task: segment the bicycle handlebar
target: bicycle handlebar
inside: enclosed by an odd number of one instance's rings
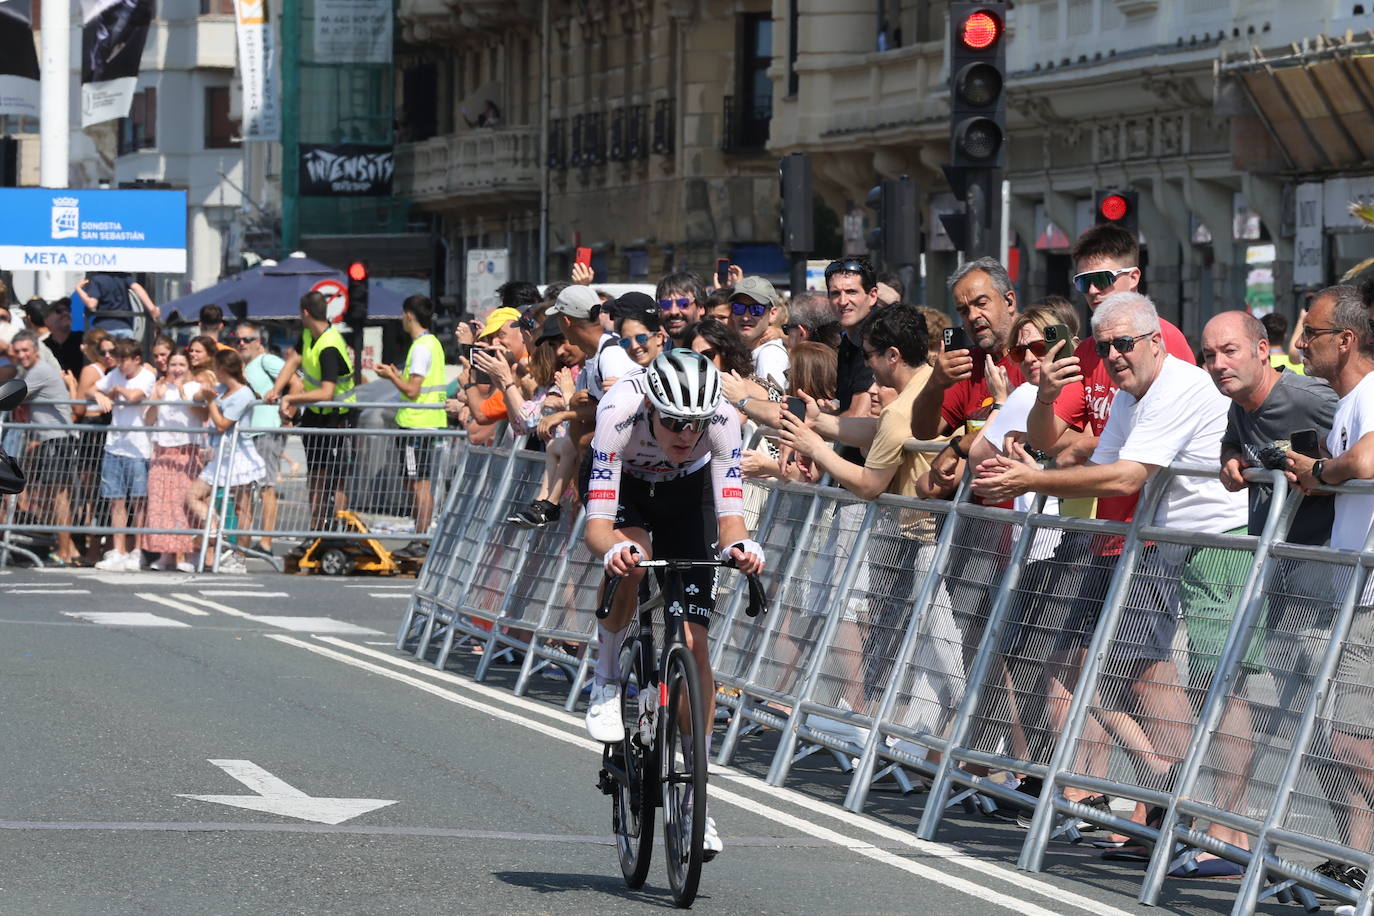
[[[738,568],[734,560],[668,560],[643,560],[636,564],[639,568],[651,568],[677,570],[726,567]],[[757,576],[751,573],[746,575],[746,580],[749,590],[749,602],[745,613],[752,618],[768,611],[766,595],[763,587]],[[607,576],[602,601],[596,612],[597,619],[605,619],[609,614],[613,598],[623,577],[615,576]]]

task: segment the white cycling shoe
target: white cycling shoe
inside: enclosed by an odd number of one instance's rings
[[[706,818],[703,843],[703,862],[709,862],[723,850],[723,842],[718,832],[714,819],[708,814]]]
[[[615,743],[624,739],[625,732],[621,709],[621,702],[618,684],[609,683],[602,686],[593,685],[585,719],[586,729],[591,739],[604,743]]]

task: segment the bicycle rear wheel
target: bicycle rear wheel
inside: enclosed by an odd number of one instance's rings
[[[691,907],[696,895],[701,871],[706,817],[706,783],[707,771],[705,706],[694,658],[685,646],[677,645],[668,655],[662,674],[667,706],[659,711],[659,740],[657,748],[662,795],[665,849],[668,876],[675,903],[680,907]],[[690,731],[683,727],[690,722]]]
[[[637,640],[629,640],[622,651],[620,690],[623,720],[626,725],[626,735],[615,751],[616,761],[627,777],[627,783],[618,783],[613,796],[613,829],[616,835],[618,857],[628,887],[637,889],[644,885],[650,867],[652,854],[657,771],[652,749],[644,747],[640,740],[638,727],[639,700],[630,696],[630,684],[640,688],[653,679],[648,672],[641,671]]]

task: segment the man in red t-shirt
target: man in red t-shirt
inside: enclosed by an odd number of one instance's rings
[[[976,349],[943,350],[934,365],[932,375],[913,405],[912,434],[918,439],[927,440],[950,434],[971,419],[980,419],[987,413],[988,390],[985,378],[988,359],[1006,369],[1010,388],[1014,388],[1024,381],[1018,365],[1008,357],[1009,333],[1017,311],[1016,295],[1005,267],[993,257],[985,257],[963,264],[948,280],[952,298],[965,330]]]

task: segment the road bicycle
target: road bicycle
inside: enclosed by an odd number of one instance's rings
[[[695,900],[704,856],[707,768],[706,738],[713,723],[706,718],[707,697],[702,691],[715,685],[701,685],[695,659],[683,639],[683,615],[686,604],[681,572],[708,567],[735,567],[733,560],[643,560],[638,567],[665,571],[661,589],[665,624],[662,654],[654,657],[653,606],[640,606],[638,634],[622,647],[620,691],[625,739],[605,745],[598,787],[612,798],[612,821],[620,863],[628,887],[639,888],[645,883],[651,861],[655,808],[662,808],[665,854],[670,888],[677,907],[690,907]],[[767,612],[764,590],[756,575],[746,576],[749,591],[748,616]],[[606,618],[621,577],[607,577],[597,618]]]

